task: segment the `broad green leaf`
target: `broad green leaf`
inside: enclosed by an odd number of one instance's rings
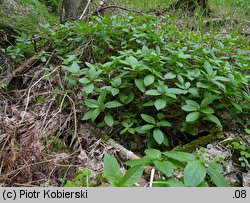
[[[156,50],[155,50],[157,55],[160,55],[161,53],[160,47],[158,46],[156,46]]]
[[[186,90],[190,88],[191,84],[190,82],[186,82],[185,84],[185,88]]]
[[[167,103],[165,99],[157,99],[154,103],[155,106],[157,110],[159,110],[165,108]]]
[[[152,186],[153,187],[169,187],[169,185],[165,179],[161,178],[160,179],[154,180]]]
[[[162,161],[156,160],[155,162],[154,160],[154,164],[156,168],[156,169],[163,173],[167,176],[169,177],[170,175],[171,177],[174,169],[174,165],[171,162],[167,161]]]
[[[142,166],[146,165],[150,165],[152,162],[152,158],[150,157],[144,157],[140,159],[138,159],[130,160],[124,163],[126,165],[132,167],[138,165],[144,165]]]
[[[184,65],[182,63],[178,62],[175,63],[181,68],[183,68]]]
[[[167,152],[162,153],[166,156],[175,160],[182,162],[188,162],[195,161],[196,159],[196,158],[193,154],[184,152],[174,151],[165,151]]]
[[[157,90],[149,90],[148,91],[147,90],[145,94],[147,95],[150,95],[155,96],[163,94]]]
[[[105,105],[106,108],[114,108],[122,106],[122,104],[120,102],[116,101],[109,101],[111,102],[107,102]]]
[[[119,89],[115,88],[112,88],[111,93],[113,96],[117,95],[119,93]]]
[[[196,88],[189,88],[188,92],[190,92],[193,96],[198,97],[199,97],[199,93],[198,90],[200,89]]]
[[[147,125],[143,125],[141,128],[142,131],[148,131],[156,126],[148,124]]]
[[[98,100],[99,103],[103,104],[105,100],[107,95],[107,91],[105,90],[103,91],[102,91],[97,100]]]
[[[182,53],[179,53],[178,56],[183,59],[186,59],[191,58],[191,55]]]
[[[156,126],[158,127],[162,126],[165,127],[169,127],[173,125],[167,121],[159,121],[161,122],[157,122]]]
[[[209,185],[205,182],[203,182],[196,187],[209,187]]]
[[[206,169],[199,161],[195,161],[190,163],[185,167],[184,172],[184,183],[186,186],[190,186],[194,187],[197,186],[203,182],[205,178],[206,174]]]
[[[186,122],[192,122],[196,121],[199,117],[200,113],[198,112],[191,112],[193,113],[189,113],[186,117]]]
[[[184,186],[183,182],[180,181],[173,178],[171,178],[166,181],[170,188],[171,187],[184,187]]]
[[[144,81],[143,79],[134,79],[136,85],[141,92],[145,92],[145,88]]]
[[[131,56],[126,58],[126,62],[130,65],[131,65],[132,68],[134,68],[138,65],[138,61],[135,57]]]
[[[177,88],[168,88],[166,92],[172,94],[183,94],[184,92],[184,90]]]
[[[207,170],[208,173],[211,179],[215,184],[218,187],[229,187],[229,183],[228,182],[224,177],[224,176],[217,171],[213,169],[208,167]]]
[[[171,160],[171,162],[174,166],[175,169],[180,169],[184,170],[184,169],[186,165],[186,163],[183,163],[174,159],[169,159],[170,162]]]
[[[230,79],[223,76],[217,76],[213,79],[225,82],[229,82],[230,80]]]
[[[133,101],[134,99],[134,93],[129,93],[131,94],[127,95],[121,93],[120,95],[119,93],[119,98],[122,103],[127,104]]]
[[[154,139],[159,145],[163,143],[164,137],[164,135],[162,131],[158,129],[156,129],[153,131],[153,135]]]
[[[103,64],[102,63],[102,67],[107,68],[105,67],[109,67],[115,62],[107,62]]]
[[[112,114],[106,114],[104,118],[105,123],[109,126],[111,126],[109,127],[113,126],[114,122],[114,120],[112,116],[110,115]]]
[[[84,101],[87,107],[92,108],[98,108],[100,105],[98,101],[93,99],[87,99]]]
[[[156,122],[154,118],[150,116],[145,114],[141,114],[142,119],[147,122],[153,124],[157,123]]]
[[[155,79],[155,77],[154,76],[150,74],[151,75],[147,75],[144,79],[144,83],[146,87],[147,86],[153,83]]]
[[[207,107],[201,108],[201,112],[205,113],[206,114],[210,114],[214,113],[214,110],[212,108],[205,106]]]
[[[190,106],[196,107],[198,110],[200,107],[200,106],[196,101],[192,100],[185,100],[186,104]]]
[[[117,77],[115,78],[114,78],[113,82],[111,84],[115,87],[116,87],[120,86],[122,82],[121,77]]]
[[[126,104],[127,104],[133,101],[134,99],[134,93],[130,93],[127,98],[124,102]]]
[[[181,107],[184,111],[189,112],[194,111],[198,111],[196,110],[200,109],[194,106],[189,105],[185,105]]]
[[[177,99],[177,96],[175,94],[167,92],[167,89],[165,95],[172,98]]]
[[[151,51],[150,50],[147,46],[144,45],[142,48],[142,53],[147,55],[150,54]]]
[[[114,157],[106,153],[104,157],[104,177],[111,181],[112,181],[113,184],[119,181],[123,176],[123,174],[117,161]]]
[[[157,117],[160,121],[161,120],[164,118],[165,118],[166,115],[163,113],[157,113]]]
[[[121,187],[124,186],[131,186],[137,182],[141,177],[143,172],[144,167],[140,165],[136,165],[138,166],[135,166],[129,169],[122,178],[116,185]]]
[[[197,82],[196,85],[198,88],[210,89],[211,87],[211,85],[200,82]]]
[[[161,151],[160,151],[156,149],[146,149],[145,152],[145,154],[149,157],[153,159],[157,159],[161,158],[162,154]]]
[[[88,62],[85,62],[86,65],[90,68],[95,69],[95,66]]]
[[[177,75],[177,78],[180,83],[180,84],[184,84],[184,80],[182,76],[180,75],[181,74]]]
[[[126,100],[128,96],[122,93],[120,93],[119,96],[120,101],[123,103],[125,103]]]
[[[241,112],[243,112],[241,105],[235,102],[231,101],[231,104],[237,109]]]
[[[224,91],[225,91],[226,88],[225,85],[220,82],[216,81],[214,81],[212,82],[218,86],[218,87]]]
[[[220,164],[213,162],[208,162],[207,164],[212,168],[220,172],[223,172],[223,168]]]
[[[205,60],[204,65],[204,67],[208,74],[212,74],[213,70],[212,66],[210,64],[207,60]]]
[[[103,104],[105,100],[107,93],[106,89],[105,91],[102,91],[99,96],[98,98],[98,102]]]
[[[172,79],[176,77],[176,74],[175,74],[171,72],[170,72],[166,74],[164,78],[167,79]]]
[[[42,62],[46,62],[47,58],[46,60],[46,57],[43,56],[40,58]]]
[[[142,106],[154,106],[154,101],[147,101],[149,102],[145,102]]]
[[[91,110],[86,113],[84,115],[82,119],[83,120],[87,120],[91,119],[93,111],[94,110]]]
[[[167,137],[165,136],[164,135],[164,139],[162,143],[166,146],[169,146],[169,141]]]
[[[94,85],[91,83],[87,84],[85,86],[85,92],[88,94],[92,92],[93,92],[94,88]]]
[[[207,97],[203,99],[201,103],[201,107],[205,107],[212,103],[213,102],[215,98],[212,96],[208,97]]]
[[[91,82],[88,78],[84,77],[84,78],[79,79],[79,82],[85,84],[87,84]]]
[[[213,122],[218,126],[221,126],[220,120],[215,116],[211,114],[207,114],[206,117],[207,119]]]
[[[91,121],[94,122],[97,117],[98,117],[101,112],[102,111],[98,108],[94,109],[92,114]]]
[[[80,70],[80,66],[76,63],[75,62],[73,63],[72,64],[70,68],[70,72],[73,73],[78,73]]]

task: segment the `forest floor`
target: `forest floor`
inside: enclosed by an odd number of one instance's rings
[[[211,17],[205,17],[196,12],[193,16],[174,13],[164,7],[150,8],[147,13],[137,13],[122,9],[118,12],[116,8],[106,10],[98,16],[91,16],[83,22],[76,21],[59,24],[58,18],[39,2],[27,0],[27,4],[16,3],[7,9],[0,4],[0,186],[109,186],[110,182],[102,175],[104,166],[103,159],[105,152],[114,155],[121,166],[123,172],[129,169],[123,162],[144,157],[144,149],[153,148],[163,151],[177,150],[196,154],[214,163],[222,165],[221,173],[232,186],[250,186],[250,95],[249,88],[250,28],[249,13],[232,16],[224,14],[218,15],[215,2],[211,7],[214,12]],[[136,186],[149,186],[153,168],[146,168],[144,174]],[[173,172],[173,178],[183,183],[183,167]],[[162,86],[160,81],[164,82],[168,94],[162,95],[159,90]],[[155,179],[167,179],[156,166],[159,171],[155,175]],[[121,1],[117,5],[131,9],[136,9],[126,4]],[[199,106],[200,111],[189,105],[190,101]],[[139,63],[146,67],[143,71],[137,69]],[[206,179],[206,186],[217,185]],[[205,67],[204,71],[197,71],[201,67]],[[239,11],[245,11],[238,5]],[[202,104],[208,102],[202,110]],[[150,69],[150,73],[142,74]],[[158,139],[164,134],[163,140]]]

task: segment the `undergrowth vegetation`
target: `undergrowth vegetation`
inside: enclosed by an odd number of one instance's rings
[[[46,72],[54,83],[53,92],[68,95],[73,98],[77,114],[76,118],[82,122],[88,122],[96,128],[115,137],[129,138],[138,135],[142,141],[141,146],[146,155],[142,159],[128,161],[124,164],[130,168],[124,174],[114,157],[106,154],[104,158],[104,177],[116,186],[132,186],[141,178],[144,167],[153,167],[164,175],[154,182],[154,186],[229,186],[228,181],[223,178],[223,169],[225,163],[220,159],[207,159],[201,146],[194,146],[194,154],[176,151],[169,151],[177,146],[169,139],[177,134],[183,137],[189,137],[191,140],[215,129],[219,131],[237,126],[249,133],[250,123],[249,117],[250,113],[249,68],[250,61],[249,54],[249,41],[243,36],[234,32],[226,34],[216,34],[217,27],[212,28],[213,33],[209,32],[203,21],[194,26],[192,31],[188,28],[183,19],[181,27],[172,16],[157,17],[145,14],[141,16],[128,14],[118,16],[106,15],[99,17],[91,17],[87,22],[75,21],[62,24],[46,23],[41,23],[32,34],[25,32],[16,38],[15,46],[10,46],[5,50],[16,62],[20,62],[29,57],[36,55],[42,63],[46,63]],[[89,186],[92,175],[88,169],[78,175],[74,181],[68,181],[65,186]],[[242,167],[249,168],[249,152],[247,147],[235,142],[232,147],[240,153],[239,161]],[[56,81],[52,73],[59,68],[63,85]],[[67,112],[70,107],[66,104],[59,107]],[[53,7],[56,1],[46,1]],[[64,102],[58,98],[60,105]]]
[[[226,125],[232,118],[245,125],[244,115],[249,114],[249,103],[250,99],[248,87],[249,79],[249,54],[247,42],[239,36],[204,35],[179,30],[168,18],[158,19],[151,16],[136,17],[128,15],[129,16],[117,17],[106,16],[102,19],[97,17],[88,23],[80,22],[70,23],[53,28],[45,25],[41,29],[42,36],[47,37],[36,43],[42,45],[52,40],[55,52],[62,60],[62,69],[65,73],[65,80],[71,90],[75,89],[80,92],[88,110],[83,117],[83,121],[90,119],[97,122],[98,126],[123,126],[121,133],[135,133],[146,134],[151,144],[155,141],[159,144],[167,143],[167,134],[171,126],[193,135],[197,134],[208,127]],[[90,43],[91,53],[98,63],[86,62],[89,56],[84,55],[84,47],[79,50],[80,45]],[[24,43],[22,51],[26,52],[32,50],[33,46],[28,39],[17,41],[17,47]],[[41,60],[46,60],[46,52],[42,52]]]

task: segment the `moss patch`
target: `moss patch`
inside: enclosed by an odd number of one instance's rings
[[[195,151],[196,148],[201,147],[205,147],[210,143],[212,143],[217,140],[221,140],[225,138],[225,137],[221,129],[213,129],[210,134],[206,136],[201,137],[185,145],[176,147],[174,150],[187,152],[191,152]]]
[[[37,0],[19,0],[17,1],[12,1],[14,2],[0,4],[0,30],[3,30],[3,28],[12,26],[11,27],[11,28],[20,32],[33,33],[36,29],[36,28],[39,23],[44,24],[49,23],[53,24],[57,22],[59,18],[52,13],[50,13],[45,5]]]

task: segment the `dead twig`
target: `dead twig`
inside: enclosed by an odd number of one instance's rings
[[[110,138],[107,136],[103,135],[102,137],[103,141],[104,139],[106,143],[107,144],[115,148],[118,152],[119,157],[123,160],[140,159],[140,157],[136,155],[131,151],[127,149],[121,145],[111,138]]]
[[[32,64],[37,60],[37,56],[33,55],[35,56],[33,56],[25,61],[25,62],[16,69],[11,73],[9,73],[1,82],[0,80],[0,84],[4,84],[8,86],[11,81],[15,76],[19,75],[25,71],[27,69],[31,67],[31,63]]]
[[[155,168],[152,168],[151,171],[150,178],[149,187],[152,187],[153,185],[154,178],[155,172]]]
[[[28,106],[30,98],[30,93],[32,88],[37,85],[40,81],[47,77],[51,75],[61,67],[59,66],[57,66],[53,71],[46,75],[45,75],[38,80],[29,88],[27,97],[27,101],[25,107],[24,113],[28,112],[27,111]],[[22,122],[24,118],[25,117],[23,117],[20,122],[21,124]]]
[[[76,157],[78,157],[74,155],[80,151],[78,150],[75,151],[67,156],[65,157],[54,158],[47,160],[42,161],[33,163],[26,165],[24,165],[12,171],[5,175],[5,177],[13,176],[14,173],[16,177],[16,173],[19,173],[26,168],[29,167],[37,165],[51,162],[56,161],[63,160]]]
[[[80,17],[79,16],[79,20],[83,20],[82,19],[86,12],[91,2],[91,0],[88,0],[88,1],[85,8],[84,9]]]
[[[97,14],[105,10],[110,9],[118,9],[127,11],[140,14],[143,14],[143,12],[130,9],[125,8],[120,6],[115,5],[111,5],[109,6],[103,7],[92,13],[92,15]]]

